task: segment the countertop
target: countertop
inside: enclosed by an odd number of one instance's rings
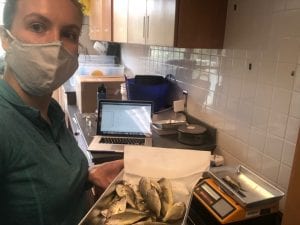
[[[77,139],[78,143],[81,148],[89,157],[95,163],[99,163],[106,159],[108,160],[112,159],[121,158],[123,154],[117,153],[110,153],[102,154],[92,153],[87,152],[87,148],[93,137],[96,134],[97,118],[95,113],[80,113],[76,105],[68,105],[67,110],[68,117],[70,118],[70,127],[73,132],[76,139]],[[209,135],[206,141],[201,145],[188,145],[181,143],[177,141],[177,133],[173,134],[164,135],[160,135],[152,129],[152,133],[153,141],[152,143],[154,147],[174,148],[185,149],[206,150],[212,152],[216,146],[216,129],[190,116],[187,116],[187,120],[191,123],[201,124],[207,127]],[[156,117],[161,115],[155,115]]]
[[[116,159],[122,158],[124,156],[120,153],[111,153],[102,154],[104,153],[92,154],[87,151],[88,145],[91,141],[96,131],[96,118],[95,114],[88,113],[86,114],[81,114],[78,109],[76,105],[68,105],[67,115],[69,116],[69,124],[70,128],[73,132],[76,139],[79,145],[88,158],[90,164],[96,164]],[[192,117],[188,117],[189,122],[198,123],[204,124],[213,135],[212,140],[202,146],[189,146],[182,144],[177,141],[177,134],[169,135],[165,135],[161,136],[154,132],[153,133],[153,146],[158,147],[178,148],[187,149],[195,149],[213,151],[216,146],[216,129]],[[193,198],[191,205],[189,214],[185,225],[193,225],[197,224],[208,225],[220,225],[220,223],[209,213],[207,209],[194,198]],[[276,225],[280,225],[281,221],[281,212],[263,216],[260,217],[234,223],[230,223],[230,225],[252,225],[257,224]]]

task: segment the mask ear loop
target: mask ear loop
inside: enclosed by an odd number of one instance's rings
[[[11,33],[9,30],[4,28],[4,31],[6,35],[6,37],[8,37],[12,40],[16,40],[16,39]]]
[[[0,32],[1,40],[3,38],[7,38],[7,34],[6,29],[2,24],[0,27]]]
[[[0,25],[0,32],[1,38],[4,38],[9,39],[13,41],[17,39],[11,34],[11,32],[2,25],[1,27]]]

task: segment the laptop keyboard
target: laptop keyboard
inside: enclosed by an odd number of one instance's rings
[[[113,144],[123,144],[140,145],[144,145],[145,143],[145,139],[139,138],[130,138],[114,137],[103,137],[100,139],[100,143]]]

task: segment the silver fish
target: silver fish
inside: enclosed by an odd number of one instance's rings
[[[174,202],[173,195],[172,186],[170,180],[165,178],[161,178],[158,182],[161,188],[161,195],[160,195],[162,207],[161,212],[162,216],[165,216],[167,212],[172,206]]]
[[[104,224],[107,225],[128,225],[133,224],[148,216],[146,213],[138,212],[140,213],[128,212],[125,212],[117,214],[111,216],[111,217],[106,220]]]
[[[132,188],[128,185],[121,184],[117,184],[116,187],[116,193],[117,193],[119,197],[126,197],[127,202],[132,208],[136,208],[137,207],[135,203],[135,194]]]
[[[163,219],[162,218],[163,222],[165,222],[176,221],[183,218],[186,210],[186,206],[184,202],[177,202],[173,204],[173,205],[167,212]]]
[[[226,183],[230,185],[234,190],[238,191],[243,190],[241,191],[245,191],[242,187],[240,183],[236,180],[230,176],[228,175],[226,175],[223,179]]]
[[[139,182],[139,190],[143,198],[146,199],[147,195],[147,193],[151,188],[151,183],[150,178],[146,177],[142,177]]]
[[[127,202],[126,197],[123,197],[119,200],[114,202],[109,206],[106,217],[111,217],[113,215],[125,212],[126,208],[126,206]]]
[[[99,216],[101,214],[101,210],[97,208],[95,208],[89,213],[89,217],[91,217],[91,218]]]
[[[100,209],[103,209],[108,208],[111,203],[112,202],[113,202],[115,197],[116,197],[115,193],[110,193],[110,194],[103,197],[99,202],[96,207]]]
[[[146,203],[139,190],[138,186],[135,186],[131,189],[133,189],[135,196],[135,200],[136,208],[141,211],[145,211],[146,209]]]
[[[160,216],[161,208],[161,202],[160,197],[156,189],[154,188],[150,188],[152,189],[148,190],[147,195],[145,200],[146,200],[147,205],[151,211],[155,214],[156,217],[158,217]]]
[[[150,183],[151,187],[155,188],[157,191],[159,195],[162,191],[161,188],[159,184],[156,180],[152,179],[150,179]]]

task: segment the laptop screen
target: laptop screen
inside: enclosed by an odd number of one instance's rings
[[[104,135],[111,135],[132,136],[130,135],[139,136],[151,136],[151,124],[152,106],[152,102],[144,101],[138,101],[106,100],[100,100],[98,107],[98,115],[97,134]]]

